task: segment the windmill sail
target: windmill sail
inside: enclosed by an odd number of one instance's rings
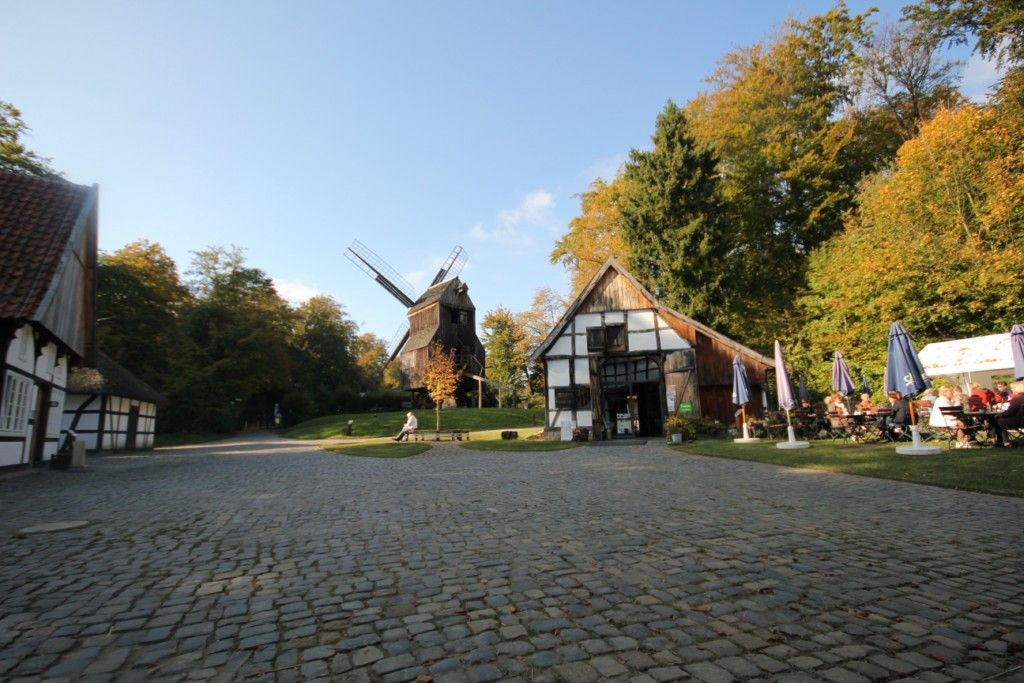
[[[431,286],[438,284],[448,278],[458,276],[465,264],[466,260],[466,256],[462,247],[457,245],[453,249],[432,281]]]
[[[411,284],[374,252],[357,240],[346,250],[345,257],[375,280],[405,306],[409,308],[413,306],[416,298],[415,290]]]

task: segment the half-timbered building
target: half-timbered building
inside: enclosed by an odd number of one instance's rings
[[[661,435],[665,418],[673,413],[710,418],[733,424],[735,407],[731,404],[732,360],[738,354],[745,365],[754,400],[747,411],[760,414],[767,376],[774,367],[773,360],[676,311],[664,306],[614,259],[608,258],[530,359],[543,363],[546,385],[546,427],[559,429],[563,425],[586,429],[593,439]]]
[[[3,362],[0,384],[0,467],[40,464],[51,459],[58,449],[69,365],[80,360],[92,362],[95,339],[95,282],[97,223],[97,189],[60,180],[0,171],[0,358]]]
[[[64,431],[74,431],[76,440],[82,440],[89,451],[153,449],[157,406],[166,399],[159,393],[102,352],[97,351],[95,367],[72,367],[68,379],[63,424]]]

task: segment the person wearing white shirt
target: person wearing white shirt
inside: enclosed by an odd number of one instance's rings
[[[939,391],[939,396],[934,400],[929,418],[930,427],[947,428],[956,428],[957,448],[969,448],[970,444],[963,429],[964,425],[953,415],[944,415],[940,409],[954,407],[959,405],[954,399],[953,386],[943,386]]]
[[[392,440],[397,441],[401,441],[407,438],[408,433],[418,428],[418,421],[412,411],[408,412],[406,421],[398,435]]]

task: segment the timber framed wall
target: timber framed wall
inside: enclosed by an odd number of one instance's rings
[[[77,439],[84,441],[89,451],[148,449],[152,448],[155,430],[156,408],[155,403],[115,395],[70,393],[67,398],[63,426],[64,430],[74,430]]]
[[[0,467],[20,466],[32,464],[34,455],[38,455],[38,464],[53,458],[59,446],[67,375],[67,356],[59,353],[57,345],[36,332],[30,324],[24,324],[16,328],[7,348],[0,382]]]

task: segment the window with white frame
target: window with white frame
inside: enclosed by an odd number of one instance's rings
[[[0,417],[0,430],[19,432],[24,431],[28,414],[28,408],[31,383],[28,379],[11,373],[7,375],[4,387],[2,410]]]

